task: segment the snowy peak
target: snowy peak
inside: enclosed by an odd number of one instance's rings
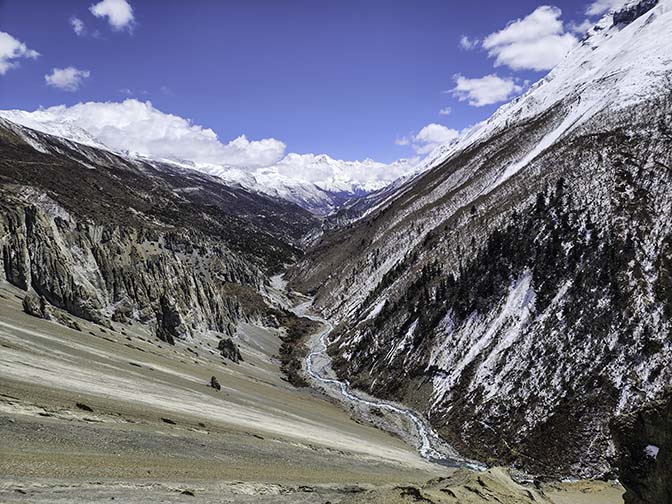
[[[527,93],[499,109],[487,123],[500,126],[508,120],[526,118],[546,110],[561,100],[566,98],[601,100],[613,107],[621,108],[634,101],[649,98],[652,83],[658,83],[670,72],[672,59],[672,18],[670,12],[670,0],[660,2],[645,0],[628,5],[622,10],[604,17],[588,34],[582,43],[569,52],[564,61],[529,89]],[[625,24],[614,21],[623,18],[623,12],[647,12],[655,9],[649,16],[633,18]],[[645,3],[647,10],[641,8]]]
[[[499,108],[490,118],[475,126],[457,140],[443,146],[441,151],[437,151],[436,164],[513,126],[540,116],[556,106],[563,106],[565,119],[540,142],[508,167],[494,184],[493,188],[511,177],[552,144],[599,113],[608,110],[617,111],[650,98],[654,94],[663,92],[672,72],[672,0],[642,0],[631,2],[618,11],[605,15],[595,27],[591,28],[582,42],[568,53],[564,60],[546,76],[531,86],[524,94]]]

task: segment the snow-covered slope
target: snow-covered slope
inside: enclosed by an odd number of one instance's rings
[[[336,324],[345,320],[331,348],[338,372],[352,384],[378,396],[404,401],[427,414],[437,430],[466,456],[482,460],[490,458],[547,474],[584,476],[608,473],[613,448],[607,427],[613,415],[631,411],[658,396],[672,378],[672,341],[669,336],[672,311],[672,206],[672,0],[641,0],[602,20],[556,69],[526,92],[437,154],[441,162],[376,200],[357,222],[322,236],[290,274],[293,287],[316,292],[316,306]]]
[[[538,117],[560,105],[564,108],[562,120],[515,159],[503,167],[483,191],[490,191],[518,172],[545,150],[601,112],[622,110],[672,86],[672,2],[668,0],[630,0],[616,15],[616,22],[613,13],[606,14],[586,35],[579,45],[569,52],[563,61],[546,76],[530,87],[527,92],[501,107],[488,119],[472,127],[459,138],[437,148],[424,162],[433,167],[515,126]],[[418,168],[415,173],[421,173],[425,170]]]
[[[110,150],[103,143],[97,140],[89,133],[84,129],[76,124],[75,120],[64,118],[59,118],[39,110],[34,112],[30,112],[19,110],[1,110],[0,116],[12,122],[26,127],[88,146]]]
[[[401,177],[406,177],[424,168],[422,164],[415,164],[408,160],[400,160],[388,165],[368,159],[361,161],[350,161],[336,160],[326,155],[292,154],[287,155],[275,165],[251,170],[201,163],[192,163],[193,168],[219,177],[230,183],[238,183],[244,187],[255,190],[293,202],[317,214],[324,215],[332,213],[347,201],[382,189]],[[385,173],[378,178],[371,179],[371,172]]]

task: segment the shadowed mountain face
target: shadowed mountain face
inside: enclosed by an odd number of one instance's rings
[[[316,293],[317,306],[339,326],[330,347],[338,374],[366,392],[407,403],[425,413],[439,433],[466,457],[509,463],[537,473],[559,476],[590,476],[613,474],[609,458],[614,450],[608,423],[614,415],[631,412],[659,395],[672,378],[671,291],[672,90],[669,30],[672,25],[669,3],[641,2],[647,4],[630,16],[607,17],[551,74],[464,137],[439,165],[388,195],[361,218],[323,236],[291,271],[292,286]]]
[[[225,185],[216,178],[165,164],[133,161],[111,153],[26,129],[4,120],[0,124],[0,246],[2,250],[1,276],[20,288],[31,289],[51,303],[77,316],[104,324],[134,320],[152,324],[159,336],[169,341],[209,331],[231,334],[237,321],[262,316],[265,307],[260,295],[270,276],[300,256],[300,240],[318,222],[311,214],[295,205]]]
[[[617,418],[612,423],[612,430],[618,451],[616,462],[618,466],[620,479],[626,489],[624,500],[626,504],[650,504],[672,501],[672,488],[670,484],[670,475],[672,471],[672,390],[668,390],[660,399],[654,401],[639,410]]]

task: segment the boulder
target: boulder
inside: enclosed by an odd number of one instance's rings
[[[47,320],[51,319],[51,314],[47,302],[43,296],[39,296],[34,292],[28,292],[23,299],[23,311],[28,314],[40,318],[47,319]]]
[[[241,354],[237,346],[231,338],[226,338],[219,341],[218,348],[222,356],[236,363],[243,361]]]
[[[210,380],[210,387],[219,391],[221,390],[221,386],[219,382],[215,376],[212,376]]]

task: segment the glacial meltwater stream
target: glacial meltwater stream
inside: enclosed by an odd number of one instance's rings
[[[331,359],[327,352],[327,341],[333,329],[333,325],[323,318],[302,313],[302,315],[324,325],[325,330],[310,340],[309,345],[311,349],[306,359],[305,366],[306,373],[313,380],[314,384],[336,399],[355,406],[370,408],[377,408],[408,419],[415,429],[415,433],[407,432],[407,437],[415,438],[418,449],[422,457],[432,462],[452,467],[467,466],[474,469],[483,470],[484,466],[480,463],[462,458],[440,438],[425,419],[416,412],[408,408],[386,401],[361,395],[352,391],[346,382],[330,376],[335,376],[331,368]]]

